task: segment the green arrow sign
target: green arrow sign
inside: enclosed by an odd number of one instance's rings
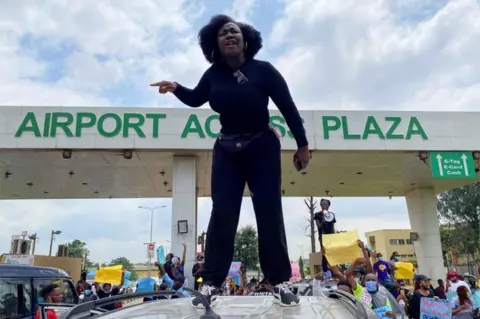
[[[472,154],[471,152],[430,152],[430,163],[432,171],[432,176],[436,178],[476,178],[475,165]]]

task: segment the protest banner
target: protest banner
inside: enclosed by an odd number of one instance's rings
[[[323,235],[323,245],[325,249],[325,255],[331,266],[332,265],[337,265],[346,263],[352,261],[352,256],[360,256],[360,251],[358,245],[358,240],[359,236],[357,230],[353,230],[342,233],[334,234]]]
[[[437,300],[433,298],[429,298],[423,297],[421,300],[420,305],[421,319],[452,319],[452,309],[449,301],[440,299]]]
[[[386,315],[387,313],[392,311],[391,307],[387,306],[382,306],[384,307],[380,307],[373,309],[373,310],[379,319],[386,319],[391,318]]]
[[[102,267],[97,270],[96,272],[94,281],[102,283],[119,284],[121,283],[123,274],[122,267],[124,266],[120,265],[116,265],[114,266]]]
[[[236,286],[240,286],[240,276],[241,262],[232,262],[229,271],[228,276],[230,276],[235,284]]]
[[[413,279],[415,274],[414,266],[412,263],[402,262],[396,262],[395,265],[395,279],[399,280],[402,279]]]
[[[299,265],[295,263],[291,263],[292,277],[290,279],[291,282],[299,282],[301,279],[300,269]]]

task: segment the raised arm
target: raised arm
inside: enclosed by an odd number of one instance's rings
[[[191,107],[200,107],[208,101],[210,92],[210,69],[208,69],[203,75],[200,80],[196,87],[192,89],[187,88],[177,83],[177,87],[172,93],[183,103]]]
[[[285,80],[278,70],[271,64],[267,63],[265,72],[268,78],[269,90],[269,95],[282,114],[297,143],[298,148],[303,147],[308,145],[306,134],[301,117],[291,95],[287,84]]]
[[[150,86],[159,88],[159,93],[164,94],[170,92],[174,94],[181,102],[188,106],[193,107],[200,107],[208,101],[210,92],[210,78],[211,68],[209,68],[203,75],[200,80],[196,87],[192,89],[187,88],[176,82],[163,81],[151,84]]]
[[[183,247],[183,251],[182,256],[181,263],[185,264],[186,258],[186,244],[183,243],[182,245]]]

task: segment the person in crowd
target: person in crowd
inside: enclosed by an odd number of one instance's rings
[[[373,264],[373,269],[377,275],[378,280],[382,285],[387,286],[393,284],[393,281],[390,275],[390,263],[384,260],[382,253],[377,253],[376,255],[377,261]]]
[[[159,278],[163,280],[163,284],[164,283],[168,286],[169,290],[171,290],[179,293],[186,297],[190,297],[190,296],[187,291],[184,290],[185,278],[182,274],[178,273],[176,277],[172,278],[167,274],[163,266],[157,262],[155,262],[155,266],[158,268],[159,272]],[[178,298],[177,296],[173,296],[170,298]]]
[[[98,299],[98,296],[92,293],[92,287],[89,283],[85,282],[84,284],[83,282],[83,289],[81,294],[79,297],[80,304],[81,303],[93,301]]]
[[[198,253],[196,262],[192,268],[192,275],[194,278],[194,289],[197,290],[198,290],[200,283],[197,281],[202,277],[203,269],[203,264],[204,258],[203,254],[199,254]]]
[[[417,275],[415,279],[418,285],[418,288],[413,294],[409,304],[408,311],[410,318],[415,319],[420,319],[420,311],[421,299],[422,297],[431,298],[435,298],[434,291],[430,287],[431,285],[430,280],[427,276],[421,275]]]
[[[335,234],[335,225],[336,221],[335,214],[329,211],[330,205],[331,207],[331,202],[327,199],[321,199],[320,202],[321,211],[314,214],[314,219],[317,227],[318,233],[318,237],[321,249],[322,252],[326,251],[323,245],[323,234]],[[328,266],[328,262],[324,253],[322,253],[322,268],[323,273],[327,273],[329,270]]]
[[[457,287],[457,296],[451,300],[452,312],[452,319],[474,319],[473,308],[473,303],[469,296],[469,292],[468,287],[462,285]]]
[[[270,126],[268,104],[270,98],[277,105],[296,141],[297,150],[292,161],[297,170],[305,169],[311,159],[305,128],[283,77],[269,62],[258,60],[254,58],[262,47],[262,39],[260,33],[250,25],[237,22],[225,15],[216,15],[199,32],[200,46],[205,57],[211,65],[202,76],[197,86],[192,90],[175,82],[163,81],[150,85],[158,88],[161,95],[171,91],[181,102],[191,107],[199,107],[207,102],[219,115],[221,129],[213,150],[211,190],[213,206],[206,237],[205,263],[203,275],[204,283],[199,292],[214,306],[218,289],[224,282],[233,257],[234,240],[238,225],[242,198],[247,183],[250,191],[256,216],[259,243],[260,263],[266,279],[274,288],[274,301],[284,306],[298,306],[299,298],[291,292],[287,283],[291,276],[291,266],[288,252],[281,198],[281,180],[282,172],[280,138]],[[200,298],[196,297],[192,300],[192,307],[203,308]]]
[[[446,300],[447,298],[445,292],[445,285],[443,280],[439,278],[437,282],[438,284],[437,288],[434,289],[435,295],[439,297],[439,299],[441,299]]]
[[[186,255],[186,245],[184,244],[182,244],[183,248],[182,256],[181,260],[180,258],[175,256],[171,258],[172,263],[172,267],[171,272],[173,276],[172,278],[176,277],[177,274],[184,276],[184,270]]]
[[[469,293],[471,292],[469,285],[464,281],[459,279],[461,278],[460,277],[458,273],[453,271],[451,271],[447,273],[447,280],[448,282],[446,286],[447,292],[456,292],[459,286],[465,286]]]
[[[383,309],[382,316],[386,316],[389,318],[395,318],[390,301],[388,298],[388,294],[383,293],[379,293],[379,285],[377,277],[375,273],[371,272],[366,274],[365,281],[365,287],[367,291],[370,295],[372,299],[372,308],[380,318],[380,314],[379,309]]]
[[[174,276],[172,272],[172,268],[174,267],[172,260],[174,256],[174,254],[172,253],[170,253],[166,255],[165,260],[166,261],[163,266],[163,267],[165,271],[169,276],[170,278],[174,278]]]
[[[142,277],[144,278],[140,278],[137,280],[136,289],[135,293],[141,293],[154,292],[156,289],[156,282],[154,278],[148,277]],[[144,297],[144,302],[150,301],[154,299],[153,297]]]
[[[321,199],[320,203],[321,211],[314,214],[314,219],[317,227],[319,238],[320,246],[323,247],[323,234],[335,234],[335,225],[336,221],[335,214],[329,211],[331,204],[330,200],[326,199]]]
[[[80,280],[79,280],[76,285],[75,289],[78,296],[79,296],[83,293],[84,287],[84,281]]]
[[[40,292],[40,296],[42,299],[42,303],[46,303],[50,304],[61,303],[63,300],[63,295],[60,287],[56,284],[49,284],[42,288]],[[47,309],[46,312],[46,319],[57,319],[56,313],[54,309]],[[41,312],[40,306],[37,312],[36,311],[35,319],[43,318]]]
[[[119,289],[112,289],[112,285],[109,283],[104,283],[103,286],[98,286],[97,295],[99,299],[109,298],[110,297],[118,295]],[[101,307],[107,310],[112,310],[117,309],[118,305],[114,303],[111,303]],[[122,284],[123,286],[123,280],[122,282],[121,286]]]
[[[400,261],[400,256],[398,252],[393,252],[391,256],[389,261],[390,265],[391,278],[395,278],[395,269],[396,271],[395,263],[399,261]]]

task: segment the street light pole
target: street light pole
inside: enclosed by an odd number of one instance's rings
[[[150,235],[149,242],[147,245],[153,244],[153,228],[154,212],[155,210],[163,208],[166,208],[166,205],[161,205],[163,206],[150,207],[142,206],[138,206],[138,208],[143,209],[149,210],[150,212]],[[152,266],[152,259],[149,253],[148,260],[149,267],[148,272],[150,278],[150,273]],[[148,248],[149,250],[149,246],[147,246]]]
[[[54,238],[55,235],[59,235],[63,232],[59,230],[52,230],[51,234],[50,247],[49,252],[49,256],[53,255],[52,254],[52,249]]]

